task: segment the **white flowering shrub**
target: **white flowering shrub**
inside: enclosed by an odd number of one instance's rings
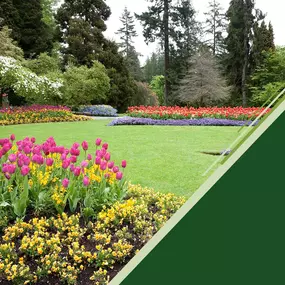
[[[62,98],[61,88],[64,84],[60,81],[53,81],[49,79],[45,76],[39,76],[32,72],[28,69],[23,67],[19,62],[12,58],[3,56],[0,56],[0,83],[1,87],[10,88],[19,96],[25,97],[25,99],[29,102],[41,104],[48,104],[60,102]]]

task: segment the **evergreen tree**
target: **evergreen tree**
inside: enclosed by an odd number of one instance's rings
[[[206,43],[210,46],[212,50],[214,55],[219,55],[224,54],[225,51],[224,34],[226,31],[226,18],[220,3],[215,0],[211,0],[209,3],[209,11],[205,13],[206,19],[205,24],[205,28],[204,32],[209,39],[206,40]]]
[[[254,25],[253,32],[253,38],[251,54],[251,74],[255,71],[258,66],[262,65],[264,58],[264,51],[268,51],[272,50],[272,52],[275,48],[274,41],[273,29],[271,24],[269,24],[268,28],[267,26],[264,20],[263,20],[260,25],[257,21]]]
[[[197,30],[194,24],[194,17],[195,13],[190,1],[188,0],[177,1],[167,0],[150,0],[151,5],[148,7],[148,11],[136,16],[141,22],[143,26],[143,34],[147,43],[158,41],[163,48],[164,60],[165,90],[164,103],[167,104],[170,98],[169,97],[171,84],[174,84],[177,77],[177,70],[182,73],[184,68],[185,60],[193,49],[193,44],[197,43],[196,34]]]
[[[137,37],[137,33],[135,29],[134,19],[127,7],[126,6],[121,17],[120,18],[121,24],[122,22],[122,27],[118,30],[117,34],[121,35],[120,36],[121,41],[119,46],[122,48],[123,55],[126,57],[129,57],[129,53],[130,53],[132,48],[134,48],[133,45],[133,38]]]
[[[254,27],[258,21],[262,20],[264,17],[260,10],[254,8],[254,2],[251,0],[231,0],[229,8],[227,12],[227,17],[229,21],[228,34],[226,41],[227,54],[225,60],[226,74],[227,74],[231,85],[235,86],[233,101],[237,104],[239,104],[241,100],[243,106],[246,106],[248,101],[248,93],[247,84],[251,70],[250,65],[250,58]]]
[[[137,33],[135,29],[134,20],[133,16],[131,14],[127,9],[127,7],[125,7],[124,11],[120,19],[122,23],[122,27],[118,30],[117,34],[119,34],[121,42],[120,42],[119,46],[124,57],[126,61],[128,67],[131,74],[134,78],[135,80],[140,81],[142,80],[142,73],[140,65],[139,56],[139,54],[137,53],[133,44],[134,42],[132,38],[137,37]]]
[[[226,81],[220,74],[219,68],[217,62],[215,58],[209,50],[205,49],[202,49],[193,56],[190,63],[190,67],[184,79],[180,81],[179,95],[179,99],[184,103],[191,106],[202,107],[214,105],[225,101],[229,99],[230,95],[230,89],[227,85]]]
[[[164,57],[162,53],[158,51],[158,52],[155,53],[154,51],[151,55],[151,56],[146,59],[146,62],[143,68],[143,72],[144,80],[150,84],[154,76],[163,75],[164,73]]]
[[[0,10],[2,21],[1,25],[7,25],[12,31],[12,35],[13,39],[17,41],[19,45],[23,50],[26,58],[36,57],[38,55],[42,52],[47,51],[47,52],[51,51],[53,38],[49,31],[48,26],[42,21],[43,17],[41,2],[41,0],[33,0],[25,1],[15,0],[13,1],[9,0],[7,1],[1,1],[0,6]]]
[[[92,62],[102,50],[102,46],[105,40],[103,33],[106,29],[105,21],[108,19],[111,14],[110,8],[107,5],[104,0],[66,0],[57,11],[56,18],[59,25],[58,36],[63,44],[62,52],[64,55],[65,61],[71,60],[80,65],[85,65],[92,66]]]

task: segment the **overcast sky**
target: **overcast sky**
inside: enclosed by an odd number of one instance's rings
[[[121,23],[119,18],[122,14],[124,7],[127,6],[128,10],[134,13],[140,13],[146,10],[149,3],[145,0],[106,0],[106,3],[110,6],[112,14],[107,23],[108,30],[105,32],[105,36],[114,40],[118,41],[119,36],[114,33],[121,27]],[[256,8],[260,9],[265,13],[267,13],[266,22],[271,21],[274,29],[275,37],[275,45],[285,45],[284,24],[283,20],[284,16],[284,12],[280,4],[283,1],[279,0],[256,0]],[[144,62],[147,56],[151,54],[151,52],[155,50],[156,45],[152,44],[148,46],[145,44],[144,39],[142,35],[142,29],[139,22],[137,20],[136,23],[137,31],[139,36],[135,40],[136,51],[144,55],[141,61]],[[195,9],[198,13],[197,19],[201,21],[204,17],[203,13],[207,10],[209,0],[192,0],[192,3]],[[230,0],[220,0],[221,5],[226,9],[228,8]]]

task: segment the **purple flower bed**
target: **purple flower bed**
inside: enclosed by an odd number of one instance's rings
[[[244,121],[224,119],[207,118],[197,119],[187,119],[175,120],[171,119],[167,120],[159,120],[147,118],[122,117],[114,120],[110,123],[107,125],[109,126],[124,125],[158,125],[181,126],[240,126],[249,125],[253,122],[251,121]],[[257,122],[253,125],[255,125],[259,122]]]

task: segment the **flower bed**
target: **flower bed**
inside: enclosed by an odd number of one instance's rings
[[[199,108],[175,107],[167,107],[163,106],[157,107],[147,106],[140,106],[136,107],[129,107],[127,112],[129,116],[134,117],[144,118],[159,119],[188,119],[211,118],[221,119],[242,120],[251,120],[256,118],[264,109],[256,108],[250,108],[236,107],[232,108],[228,107],[217,108],[219,107]],[[267,113],[270,112],[270,109],[265,112]]]
[[[65,107],[57,106],[52,106],[32,105],[34,106],[22,107],[12,107],[4,109],[0,109],[0,125],[6,125],[25,124],[38,123],[59,122],[85,121],[89,119],[87,117],[74,115],[69,108]]]
[[[111,157],[107,143],[102,144],[101,138],[95,141],[96,155],[88,153],[89,146],[87,142],[75,143],[69,148],[58,145],[52,137],[38,145],[35,138],[26,138],[17,142],[12,134],[9,138],[0,139],[0,224],[1,235],[0,252],[0,283],[8,284],[107,284],[117,273],[186,201],[183,197],[178,197],[173,194],[162,194],[140,186],[127,184],[122,171],[128,165],[124,159],[120,167],[116,166]],[[84,157],[81,162],[80,155]]]
[[[117,111],[116,109],[108,105],[89,105],[85,106],[80,106],[79,109],[77,113],[91,116],[101,116],[112,117],[116,117],[118,116]]]
[[[19,221],[5,229],[0,248],[0,272],[3,280],[9,280],[18,281],[18,284],[48,284],[75,284],[107,284],[116,274],[163,225],[186,200],[176,197],[172,194],[161,194],[139,186],[130,186],[128,196],[124,202],[117,202],[112,207],[103,209],[98,215],[97,220],[86,225],[82,225],[79,215],[68,215],[64,213],[58,217],[44,218],[34,218],[24,222]]]
[[[240,126],[249,125],[253,122],[251,121],[243,121],[224,119],[205,118],[201,119],[186,119],[174,120],[172,119],[164,120],[145,118],[144,118],[121,117],[116,119],[111,122],[108,126],[125,125],[153,125],[176,126]],[[253,125],[255,125],[259,122],[257,122]]]

